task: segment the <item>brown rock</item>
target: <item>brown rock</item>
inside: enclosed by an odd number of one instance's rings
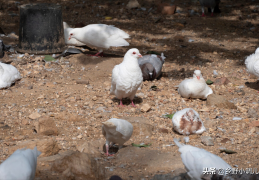
[[[51,138],[49,139],[32,140],[24,141],[20,143],[15,146],[9,148],[9,154],[11,154],[18,149],[27,148],[32,149],[36,146],[39,151],[43,153],[39,156],[42,157],[44,157],[54,155],[58,153],[60,149],[60,148],[57,143],[54,139]]]
[[[229,102],[225,97],[218,95],[214,94],[210,94],[209,96],[208,94],[206,105],[209,106],[213,106],[213,105],[220,108],[233,109],[237,109],[237,108],[234,104],[234,103]]]
[[[87,141],[81,140],[77,142],[77,146],[76,147],[79,152],[81,152],[94,155],[100,155],[100,153],[102,150],[103,146],[105,142],[105,140],[97,140],[89,142],[90,141]]]
[[[227,79],[229,78],[223,77],[221,78],[219,78],[215,80],[214,85],[226,85],[231,82]]]
[[[170,5],[168,6],[164,6],[162,9],[161,13],[165,15],[173,15],[175,13],[176,7],[175,5],[171,6]]]
[[[57,136],[58,134],[58,128],[57,128],[55,123],[53,119],[51,119],[48,117],[43,117],[41,118],[37,121],[34,123],[35,129],[37,132],[37,133],[49,136],[52,135],[53,135]]]
[[[250,124],[250,126],[257,127],[259,127],[259,120],[255,121],[252,121]]]
[[[144,112],[149,112],[147,111],[151,110],[151,106],[148,104],[143,104],[141,108],[141,111]]]
[[[30,120],[31,119],[34,120],[42,116],[38,113],[36,112],[29,115]]]
[[[151,136],[152,134],[153,129],[154,131],[154,127],[150,124],[148,119],[139,117],[123,117],[120,119],[124,119],[130,122],[133,126],[133,133],[132,137],[135,136]]]
[[[28,119],[22,119],[21,123],[24,125],[29,125],[29,123]]]
[[[62,179],[66,180],[71,179],[79,180],[80,179],[94,180],[101,179],[105,179],[104,172],[97,172],[104,168],[98,168],[97,161],[88,154],[85,153],[75,152],[73,153],[55,161],[54,162],[52,167],[51,170],[59,173],[62,174]]]

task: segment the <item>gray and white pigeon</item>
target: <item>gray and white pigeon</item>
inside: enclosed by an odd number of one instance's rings
[[[119,100],[120,98],[120,105],[123,106],[122,99],[123,98],[127,98],[127,97],[131,100],[133,108],[134,107],[135,107],[133,100],[137,91],[139,87],[143,81],[142,72],[139,66],[138,62],[138,58],[143,56],[139,53],[139,50],[135,48],[131,48],[133,49],[128,50],[124,57],[124,58],[121,64],[117,65],[113,68],[112,75],[112,80],[110,92],[111,95],[115,95]]]
[[[202,7],[202,17],[205,17],[205,12],[204,7],[212,8],[211,9],[211,16],[213,16],[215,5],[216,7],[217,3],[216,1],[218,0],[199,0],[200,3]]]
[[[10,64],[1,63],[0,61],[0,89],[9,87],[17,80],[21,79],[21,76],[19,72],[15,67]]]
[[[177,112],[173,115],[172,121],[174,130],[181,134],[185,135],[196,134],[202,134],[206,129],[202,121],[199,116],[199,115],[194,109],[190,108],[186,108],[182,110]]]
[[[161,55],[161,56],[155,54],[151,54],[143,56],[143,57],[138,59],[138,62],[140,67],[142,71],[143,76],[143,80],[153,80],[159,77],[161,74],[162,67],[165,61],[165,57],[166,58],[162,52]]]
[[[33,180],[35,176],[36,169],[37,163],[37,157],[42,153],[37,150],[36,146],[33,150],[29,149],[18,149],[0,165],[0,180]]]
[[[209,171],[212,168],[216,168],[216,170],[223,169],[224,171],[228,169],[231,170],[232,168],[230,165],[225,162],[222,158],[203,149],[195,147],[190,145],[186,145],[179,143],[177,139],[174,139],[175,144],[179,147],[179,151],[181,154],[182,161],[186,168],[188,172],[187,173],[190,177],[193,180],[201,180],[201,177],[203,177],[203,170],[207,167]],[[222,174],[226,174],[225,172]]]
[[[5,45],[1,39],[0,41],[0,58],[3,58],[5,53],[4,52],[9,50],[11,47],[10,45]]]
[[[74,38],[80,42],[83,43],[88,46],[93,46],[100,50],[99,51],[99,52],[92,56],[103,56],[103,49],[107,49],[111,47],[112,46],[118,47],[119,46],[129,46],[129,44],[125,39],[129,38],[128,34],[122,30],[111,25],[101,24],[91,24],[81,28],[75,28],[69,32],[69,34],[68,41],[72,38]]]
[[[109,148],[111,144],[110,143],[116,144],[116,142],[119,146],[119,149],[121,149],[124,143],[129,140],[131,136],[133,131],[133,127],[131,123],[122,119],[112,118],[107,121],[103,122],[102,130],[102,134],[105,136],[106,140],[106,155],[109,156]]]
[[[212,89],[207,85],[202,75],[200,70],[195,70],[193,75],[193,79],[186,79],[184,80],[180,83],[178,88],[178,92],[182,97],[187,98],[196,98],[207,99],[207,96],[213,93]]]
[[[245,62],[246,67],[248,72],[255,75],[255,77],[256,75],[258,79],[259,77],[259,48],[257,48],[254,54],[249,55],[246,59]]]

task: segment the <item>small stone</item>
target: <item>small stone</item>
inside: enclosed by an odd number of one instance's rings
[[[187,136],[188,137],[184,137],[185,144],[186,143],[190,142],[189,141],[189,137]]]
[[[232,121],[233,120],[242,120],[242,118],[240,117],[233,117]]]
[[[76,83],[79,84],[83,84],[88,85],[89,83],[89,81],[87,80],[77,80]]]
[[[83,137],[81,134],[77,136],[78,139],[82,139]]]
[[[36,112],[34,113],[33,113],[30,115],[29,116],[30,119],[34,120],[42,116],[38,113]]]
[[[141,108],[141,111],[144,112],[148,112],[151,108],[152,107],[148,104],[143,104]]]
[[[170,6],[169,4],[169,6],[165,6],[162,8],[162,12],[161,13],[165,15],[173,15],[175,13],[176,7],[175,5]]]
[[[58,129],[53,119],[50,119],[50,117],[44,117],[40,118],[37,122],[36,120],[34,124],[36,132],[40,134],[42,134],[48,136],[54,135],[57,136],[59,132],[58,133]]]
[[[259,120],[255,120],[257,121],[252,121],[250,124],[250,126],[257,127],[259,127]]]
[[[159,131],[161,133],[168,133],[168,130],[164,128],[160,128]]]
[[[215,80],[214,85],[226,85],[231,82],[227,79],[229,78],[223,77],[221,78],[219,78]]]
[[[94,95],[92,98],[93,101],[96,101],[97,99],[96,95],[95,97]]]
[[[129,9],[140,8],[141,7],[138,1],[136,0],[130,0],[127,5],[126,7]]]
[[[258,115],[256,110],[252,108],[249,108],[247,114],[248,112],[248,117],[251,118],[258,118]]]
[[[201,141],[204,145],[209,146],[214,146],[213,139],[209,136],[202,136],[201,139]]]
[[[95,114],[94,117],[97,118],[102,118],[103,117],[102,114]]]

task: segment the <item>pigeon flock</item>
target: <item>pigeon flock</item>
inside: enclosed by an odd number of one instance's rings
[[[140,51],[136,48],[131,48],[125,54],[122,62],[114,67],[111,73],[111,80],[110,95],[115,95],[119,102],[119,107],[127,109],[121,101],[125,98],[129,98],[133,107],[136,107],[134,101],[137,91],[145,80],[151,81],[160,78],[162,74],[162,69],[166,58],[163,52],[161,55],[153,54],[141,55]],[[66,45],[79,46],[88,46],[97,48],[98,53],[92,56],[103,57],[103,50],[111,47],[130,46],[126,39],[131,37],[124,31],[112,25],[100,24],[90,24],[81,28],[72,28],[65,22],[63,22],[64,32],[64,37]],[[221,158],[203,149],[192,146],[179,143],[177,139],[174,139],[175,144],[179,147],[179,151],[184,165],[190,178],[194,180],[201,180],[203,177],[203,171],[205,167],[213,167],[217,169],[229,169],[233,168]],[[29,149],[18,149],[13,154],[0,164],[0,180],[17,180],[21,179],[26,180],[33,180],[35,176],[37,161],[37,157],[41,154],[36,147],[33,150]],[[117,143],[119,149],[123,148],[124,143],[130,139],[134,130],[131,123],[123,119],[112,118],[102,123],[102,133],[106,140],[105,144],[106,150],[105,155],[110,156],[115,155],[108,152],[110,147]],[[200,116],[193,108],[186,108],[174,113],[172,120],[172,127],[176,133],[181,135],[202,134],[206,129]],[[194,70],[192,79],[185,79],[178,85],[178,92],[184,100],[193,99],[207,99],[209,95],[213,94],[212,89],[207,84],[200,70]],[[8,88],[22,78],[19,72],[13,65],[0,62],[0,89]],[[255,75],[259,78],[259,47],[255,52],[246,58],[245,63],[248,72]],[[213,16],[214,10],[219,3],[219,0],[199,0],[202,7],[202,16],[205,16],[204,6],[211,9],[211,16]],[[73,54],[84,53],[80,50],[75,48],[70,48],[54,58],[59,58]],[[10,46],[5,45],[0,39],[0,58],[4,58],[5,52],[9,50]],[[122,179],[115,175],[109,179]]]

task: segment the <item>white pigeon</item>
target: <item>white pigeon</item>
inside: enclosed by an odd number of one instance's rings
[[[259,78],[259,48],[257,48],[254,54],[252,54],[246,58],[245,63],[247,70],[249,73],[253,74]]]
[[[216,168],[216,170],[222,169],[224,170],[231,169],[233,168],[222,159],[222,158],[203,149],[199,148],[189,145],[184,145],[178,142],[177,139],[174,139],[175,144],[179,147],[179,151],[181,154],[182,161],[186,168],[188,172],[187,173],[190,177],[193,180],[200,180],[203,175],[203,170],[207,167],[209,171],[212,168]]]
[[[8,158],[0,165],[0,180],[33,180],[35,176],[36,169],[37,163],[37,157],[42,153],[37,150],[36,146],[33,150],[29,149],[19,149],[17,150]]]
[[[102,130],[102,134],[105,136],[106,140],[106,155],[108,156],[110,155],[108,151],[109,151],[110,143],[111,143],[115,144],[116,142],[119,146],[119,149],[121,149],[124,143],[129,140],[131,136],[133,131],[133,127],[131,123],[122,119],[112,118],[107,121],[103,122]]]
[[[5,64],[0,62],[0,89],[9,87],[17,80],[21,79],[21,76],[18,70],[13,66],[9,64]]]
[[[67,45],[80,46],[84,46],[85,44],[81,42],[74,38],[69,39],[70,30],[71,31],[75,28],[71,28],[66,22],[63,22],[64,34],[65,42]]]
[[[119,100],[120,98],[120,105],[123,106],[122,102],[122,98],[126,98],[127,97],[131,100],[133,108],[134,107],[135,107],[133,100],[137,91],[143,80],[142,73],[138,63],[138,58],[143,56],[139,53],[139,50],[135,48],[131,48],[133,49],[128,50],[124,57],[124,58],[121,64],[117,65],[113,68],[112,75],[112,80],[110,94],[115,95]]]
[[[206,129],[203,124],[202,120],[200,119],[199,115],[194,109],[190,108],[186,108],[182,110],[177,112],[173,115],[172,121],[174,130],[181,134],[185,135],[196,134],[202,134]]]
[[[143,80],[153,80],[159,77],[161,74],[162,67],[164,63],[166,58],[162,52],[161,55],[161,56],[155,54],[151,54],[143,56],[143,57],[138,59],[138,62],[140,67],[142,71],[143,76]]]
[[[207,85],[202,75],[200,70],[195,70],[193,75],[193,79],[186,79],[184,80],[180,83],[178,88],[178,92],[182,97],[187,98],[196,98],[207,99],[207,96],[213,93],[212,89]]]
[[[69,39],[74,38],[88,46],[92,46],[96,47],[99,51],[98,52],[95,56],[102,56],[103,54],[103,49],[107,49],[111,47],[112,46],[118,47],[119,46],[129,46],[129,44],[125,39],[129,38],[128,34],[122,30],[113,26],[114,25],[98,24],[91,24],[81,28],[74,28],[74,29],[70,31],[68,40]]]

